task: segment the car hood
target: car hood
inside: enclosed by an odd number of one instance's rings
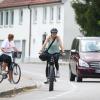
[[[100,61],[100,53],[80,53],[80,58],[84,60],[85,61],[89,62],[90,61]]]

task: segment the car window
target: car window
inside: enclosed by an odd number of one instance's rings
[[[77,41],[77,39],[74,39],[72,43],[72,45],[71,49],[76,49]]]
[[[81,51],[84,52],[100,52],[100,40],[82,40],[81,43]]]
[[[79,51],[79,40],[77,40],[76,47],[76,51]]]

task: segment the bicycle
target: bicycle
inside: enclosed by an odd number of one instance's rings
[[[48,62],[48,72],[47,70],[48,75],[48,79],[49,83],[48,81],[49,85],[49,91],[53,91],[54,89],[54,82],[56,82],[56,78],[57,78],[55,75],[55,67],[54,63],[55,65],[54,55],[59,55],[60,57],[61,53],[56,53],[58,54],[50,54],[50,58]]]
[[[48,64],[48,75],[49,87],[49,91],[53,91],[54,89],[54,82],[56,82],[56,78],[57,78],[55,75],[55,67],[54,63],[55,65],[54,55],[64,56],[65,54],[65,52],[59,52],[61,53],[51,54],[50,53],[50,58]]]
[[[53,91],[54,89],[54,81],[56,80],[55,73],[54,60],[53,54],[52,56],[51,54],[50,61],[48,63],[48,74],[49,86],[49,91]]]
[[[15,61],[16,58],[21,58],[21,52],[14,52],[13,50],[12,55],[12,61],[11,65],[12,69],[12,82],[15,84],[19,83],[21,76],[21,71],[20,67]],[[9,72],[8,71],[5,73],[3,73],[2,61],[0,64],[0,83],[5,79],[8,77]]]

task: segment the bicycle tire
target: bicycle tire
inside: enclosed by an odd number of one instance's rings
[[[55,74],[55,70],[53,65],[50,65],[50,69],[49,67],[50,71],[49,80],[49,91],[53,91],[54,90],[54,86]]]
[[[0,65],[0,84],[3,80],[2,69],[1,63]]]
[[[13,63],[12,68],[13,68],[12,75],[13,79],[12,80],[14,84],[15,84],[19,83],[21,76],[21,70],[19,65],[15,63]]]
[[[49,91],[53,91],[54,89],[54,81],[50,81],[49,84]]]

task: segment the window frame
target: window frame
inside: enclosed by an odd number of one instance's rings
[[[47,7],[43,7],[43,23],[46,23],[47,19]]]
[[[10,10],[10,26],[13,26],[14,24],[14,10]]]
[[[9,23],[9,12],[10,11],[6,10],[4,12],[4,26],[7,27],[8,27]]]
[[[19,25],[22,25],[23,21],[23,9],[19,9]]]
[[[4,23],[3,22],[4,18],[4,14],[3,11],[0,11],[0,27],[2,27]]]
[[[50,7],[50,22],[53,22],[54,20],[54,7],[52,7],[54,6]]]
[[[61,6],[57,6],[57,22],[61,22]]]

